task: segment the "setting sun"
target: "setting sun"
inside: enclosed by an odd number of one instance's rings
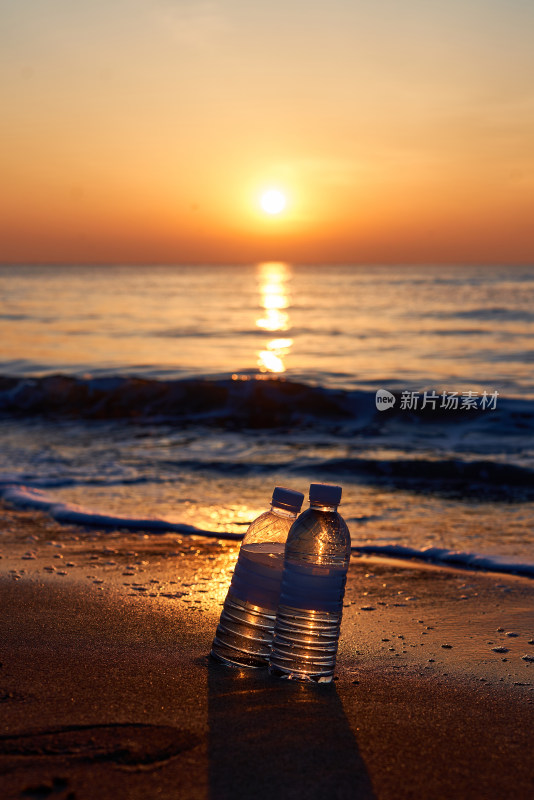
[[[284,194],[277,189],[271,189],[262,193],[260,200],[260,205],[265,212],[273,215],[281,213],[286,206],[286,198]]]
[[[298,2],[247,3],[205,2],[68,3],[64,0],[39,3],[22,0],[9,6],[9,44],[0,49],[0,71],[9,76],[9,90],[2,98],[0,233],[2,263],[258,264],[272,259],[294,264],[370,264],[533,263],[532,200],[534,193],[533,109],[532,100],[534,2],[435,1],[398,4],[365,3],[315,4],[309,15]],[[455,43],[452,60],[446,42]]]

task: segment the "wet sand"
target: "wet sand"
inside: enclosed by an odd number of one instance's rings
[[[215,798],[478,798],[531,798],[534,794],[531,733],[534,720],[534,582],[516,577],[445,569],[421,564],[354,558],[349,573],[336,679],[329,687],[272,680],[264,671],[240,671],[213,664],[207,656],[237,552],[236,544],[199,538],[94,532],[58,525],[41,513],[14,511],[5,507],[0,509],[0,792],[2,798]]]

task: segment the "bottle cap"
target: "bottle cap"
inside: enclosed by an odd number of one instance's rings
[[[273,492],[272,499],[272,505],[287,510],[298,513],[300,510],[305,496],[300,492],[281,487],[276,487]]]
[[[342,487],[334,485],[324,484],[310,484],[309,497],[310,502],[326,506],[336,506],[340,503],[342,494]]]

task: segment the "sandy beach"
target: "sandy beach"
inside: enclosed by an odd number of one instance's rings
[[[275,681],[263,671],[240,671],[216,665],[207,656],[237,552],[237,544],[200,538],[86,531],[57,524],[41,513],[2,508],[0,531],[0,795],[6,798],[91,798],[97,791],[101,798],[298,798],[529,798],[534,791],[531,733],[534,716],[534,587],[529,579],[354,557],[349,572],[336,679],[329,687]]]

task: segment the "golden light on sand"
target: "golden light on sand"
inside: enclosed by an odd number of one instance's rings
[[[274,333],[289,330],[289,315],[286,310],[289,306],[289,297],[287,289],[287,282],[291,274],[290,268],[285,263],[272,262],[259,265],[261,302],[264,313],[255,321],[258,328]],[[293,343],[291,338],[274,338],[267,342],[262,350],[258,352],[258,366],[261,372],[283,373],[286,369],[284,359],[288,354]]]
[[[287,202],[285,195],[278,189],[273,188],[266,191],[260,196],[260,204],[262,209],[267,213],[271,215],[276,215],[280,213],[285,209]]]

